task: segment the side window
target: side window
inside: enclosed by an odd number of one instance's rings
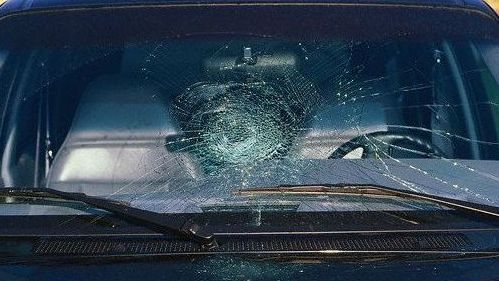
[[[480,140],[479,145],[482,159],[496,159],[499,155],[499,150],[497,146],[491,144],[495,143],[499,140],[499,136],[497,128],[499,124],[499,102],[497,81],[499,81],[499,71],[497,64],[499,61],[499,49],[495,47],[484,44],[474,44],[470,43],[465,47],[461,48],[460,58],[463,69],[464,77],[467,83],[475,112],[476,120],[479,131],[478,139]]]
[[[52,160],[63,142],[68,131],[81,94],[87,86],[89,82],[102,75],[115,72],[119,65],[120,53],[114,50],[96,50],[92,48],[74,50],[59,49],[39,50],[30,53],[12,52],[7,59],[0,57],[0,96],[5,97],[9,96],[7,119],[3,131],[3,144],[6,148],[2,157],[2,185],[7,186],[29,186],[42,187]],[[14,86],[9,87],[9,83]]]

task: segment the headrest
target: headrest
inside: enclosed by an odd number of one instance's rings
[[[103,77],[91,83],[81,98],[68,138],[80,140],[111,139],[140,139],[144,138],[151,139],[151,137],[159,138],[175,133],[177,126],[169,113],[169,97],[164,95],[160,87],[142,78],[131,76],[115,75]]]

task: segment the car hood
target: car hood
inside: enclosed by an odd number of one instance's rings
[[[327,262],[317,260],[301,261],[292,259],[286,263],[281,263],[270,261],[259,261],[230,257],[216,257],[192,261],[184,260],[177,260],[162,262],[158,261],[117,263],[100,263],[96,261],[85,266],[75,264],[71,265],[61,265],[39,266],[34,265],[22,266],[0,266],[0,279],[5,280],[22,281],[35,279],[41,281],[48,280],[52,281],[61,280],[103,280],[112,281],[119,280],[140,281],[155,280],[222,280],[403,280],[492,280],[499,275],[498,258],[438,261],[392,261],[366,262],[360,261],[339,263]]]

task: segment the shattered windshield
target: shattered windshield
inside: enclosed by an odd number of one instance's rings
[[[493,40],[437,37],[418,39],[396,38],[372,39],[336,37],[299,39],[288,36],[264,36],[252,33],[232,34],[185,34],[172,37],[126,40],[117,43],[44,46],[9,50],[4,63],[0,63],[3,84],[2,95],[11,97],[5,107],[2,166],[3,185],[10,187],[46,187],[123,200],[141,208],[168,213],[190,213],[216,209],[233,210],[254,205],[283,210],[326,210],[392,208],[407,209],[410,203],[403,200],[395,202],[364,201],[360,204],[326,196],[310,198],[292,198],[282,195],[247,199],[233,193],[238,189],[284,185],[334,184],[376,184],[495,205],[499,204],[499,92],[498,45]]]

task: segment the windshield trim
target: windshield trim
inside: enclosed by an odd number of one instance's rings
[[[486,4],[481,1],[482,5],[456,5],[455,2],[447,3],[438,0],[434,3],[426,1],[417,3],[410,1],[398,1],[398,2],[383,0],[376,2],[365,1],[353,2],[346,0],[335,2],[307,1],[296,2],[288,1],[284,2],[266,1],[242,1],[234,2],[219,0],[214,2],[202,2],[176,1],[173,3],[160,3],[156,2],[148,3],[130,1],[128,2],[117,2],[111,3],[107,2],[103,4],[83,2],[80,4],[61,4],[50,6],[35,6],[26,10],[21,10],[11,7],[0,7],[0,21],[6,18],[13,16],[42,13],[72,11],[97,10],[133,9],[142,8],[192,8],[215,7],[227,7],[276,6],[315,6],[334,7],[343,6],[366,7],[392,7],[407,8],[438,9],[457,10],[478,13],[497,21],[498,17],[494,11]]]

